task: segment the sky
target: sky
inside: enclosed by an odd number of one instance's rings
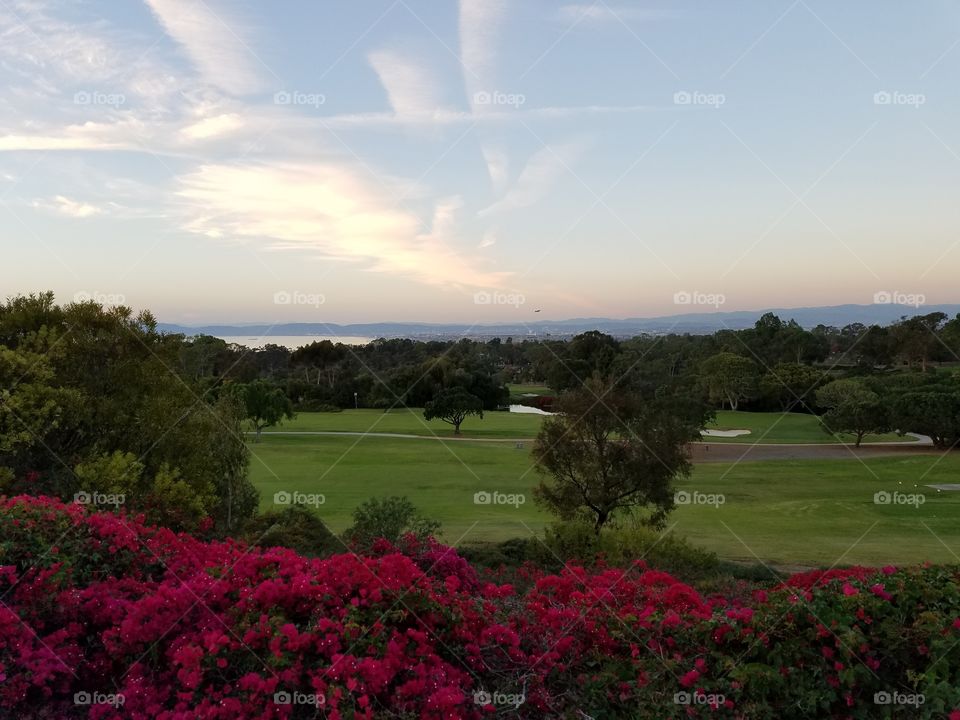
[[[189,324],[216,322],[518,321],[580,317],[647,317],[689,312],[881,302],[960,303],[956,280],[960,266],[960,90],[960,3],[950,0],[751,1],[334,0],[274,3],[209,0],[1,0],[0,22],[0,297],[52,289],[63,302],[86,298],[150,309],[162,321]]]

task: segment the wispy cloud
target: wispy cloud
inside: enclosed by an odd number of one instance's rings
[[[264,88],[264,67],[252,50],[243,30],[235,19],[227,16],[224,11],[201,0],[145,0],[147,4],[169,36],[182,47],[205,81],[231,94],[242,95],[256,92]]]
[[[469,99],[474,105],[474,111],[484,106],[477,106],[474,100],[477,92],[491,92],[497,89],[498,49],[501,28],[505,19],[508,6],[507,0],[460,0],[459,9],[459,31],[461,58],[464,68],[464,77]]]
[[[428,229],[414,213],[398,206],[390,193],[360,173],[336,163],[315,163],[294,165],[244,166],[216,164],[205,165],[183,177],[177,195],[183,205],[184,229],[211,237],[262,241],[265,247],[276,249],[296,249],[336,259],[355,261],[370,270],[398,274],[432,285],[483,287],[500,287],[507,274],[482,270],[483,263],[460,252],[456,246],[455,223],[461,200],[454,198],[437,203]]]
[[[58,195],[49,200],[37,200],[32,203],[34,207],[46,209],[71,218],[86,218],[103,213],[103,208],[89,203],[72,199],[61,195]]]
[[[581,142],[573,142],[567,144],[542,148],[533,154],[515,182],[501,199],[480,212],[481,217],[509,210],[531,206],[546,197],[562,176],[570,171],[571,167],[585,150],[585,144]]]
[[[557,12],[557,19],[565,23],[596,22],[621,22],[639,20],[651,20],[680,17],[680,13],[674,10],[615,5],[613,6],[598,2],[596,3],[572,4],[561,6]]]
[[[385,90],[396,117],[402,121],[409,120],[428,120],[440,111],[442,103],[438,88],[438,84],[427,69],[404,54],[390,50],[380,50],[370,54],[368,59]]]

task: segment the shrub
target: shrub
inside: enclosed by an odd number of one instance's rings
[[[309,559],[283,548],[260,549],[233,542],[207,542],[152,526],[124,513],[99,513],[45,498],[16,497],[0,503],[0,717],[188,720],[194,718],[257,720],[324,716],[333,720],[391,717],[431,720],[478,720],[495,713],[516,718],[662,719],[667,718],[939,718],[960,720],[960,594],[957,568],[854,568],[802,574],[741,600],[701,594],[669,574],[639,563],[623,568],[568,566],[555,575],[527,567],[528,590],[477,581],[471,567],[450,548],[408,535],[397,547],[379,540],[370,555],[343,554]],[[75,701],[86,693],[100,701],[87,705]]]
[[[317,557],[344,550],[344,546],[327,527],[316,513],[303,506],[294,505],[280,510],[271,510],[256,516],[245,523],[242,535],[243,539],[250,544],[261,548],[278,547],[290,548],[307,557]]]
[[[376,540],[383,539],[396,546],[405,536],[411,535],[419,539],[425,539],[435,534],[440,529],[440,523],[422,516],[414,505],[405,497],[391,496],[383,499],[373,498],[365,502],[353,511],[353,525],[344,532],[344,539],[354,548],[360,550],[370,550]]]

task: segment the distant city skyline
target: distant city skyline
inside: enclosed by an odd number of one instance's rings
[[[136,3],[7,0],[0,7],[0,195],[0,295],[53,290],[61,302],[89,297],[151,310],[162,322],[521,322],[579,317],[656,317],[686,312],[893,302],[956,303],[960,247],[956,190],[960,176],[960,99],[954,85],[960,66],[960,5],[940,0],[917,6],[855,2],[547,2],[543,0],[378,0],[344,4],[152,0]]]

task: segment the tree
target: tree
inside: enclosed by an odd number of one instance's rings
[[[784,412],[792,411],[798,405],[807,405],[808,397],[827,377],[824,372],[810,366],[796,363],[779,363],[768,373],[761,378],[759,386],[764,395],[777,401]]]
[[[643,521],[659,528],[673,505],[672,481],[691,471],[686,445],[699,437],[699,425],[674,412],[669,402],[615,388],[594,377],[582,389],[565,393],[560,397],[559,413],[545,420],[537,437],[533,451],[538,471],[544,478],[534,492],[537,502],[564,520],[589,518],[597,534],[617,511],[648,510],[651,514]]]
[[[439,419],[454,426],[454,434],[459,435],[462,422],[470,415],[478,415],[482,420],[483,414],[483,405],[481,400],[464,389],[457,387],[442,390],[430,401],[426,403],[424,411],[425,420]]]
[[[755,395],[757,386],[758,372],[756,365],[748,358],[730,352],[722,352],[702,362],[700,366],[700,373],[711,401],[729,404],[731,410],[737,410],[740,402],[749,399]]]
[[[905,318],[891,328],[891,333],[899,353],[907,362],[911,368],[917,362],[922,370],[926,370],[927,363],[932,360],[941,360],[949,355],[948,349],[943,343],[939,336],[947,318],[946,314],[939,312],[935,312],[925,315],[918,315],[911,318]]]
[[[353,513],[353,524],[344,534],[345,539],[354,547],[360,550],[369,550],[377,539],[384,539],[395,545],[405,536],[412,535],[421,540],[436,534],[441,526],[440,522],[423,517],[414,504],[406,497],[391,496],[383,499],[373,498],[358,506]]]
[[[892,412],[893,418],[901,430],[925,434],[931,437],[935,446],[939,448],[951,448],[960,444],[960,392],[956,388],[940,387],[934,387],[921,392],[908,392],[898,397],[894,402]]]
[[[856,436],[855,446],[859,447],[867,434],[878,434],[889,430],[888,414],[879,396],[860,381],[852,379],[840,379],[829,383],[818,391],[816,396],[818,405],[828,410],[822,418],[825,431],[831,434],[838,433],[850,433]]]
[[[244,402],[245,417],[252,423],[256,433],[256,442],[260,441],[261,433],[264,428],[281,423],[284,418],[291,420],[294,416],[292,403],[283,391],[271,383],[263,380],[255,380],[249,383],[233,385],[231,390]]]
[[[227,403],[212,402],[210,376],[220,373],[209,353],[201,352],[184,364],[184,337],[160,333],[152,314],[87,302],[57,305],[52,293],[13,297],[0,304],[0,492],[54,495],[66,499],[93,492],[124,496],[126,510],[146,513],[150,519],[180,529],[193,529],[203,518],[211,518],[221,532],[230,526],[230,513],[251,513],[257,504],[256,492],[247,477],[247,450],[241,434],[233,431],[235,420]],[[224,503],[222,489],[232,488],[240,502]]]

